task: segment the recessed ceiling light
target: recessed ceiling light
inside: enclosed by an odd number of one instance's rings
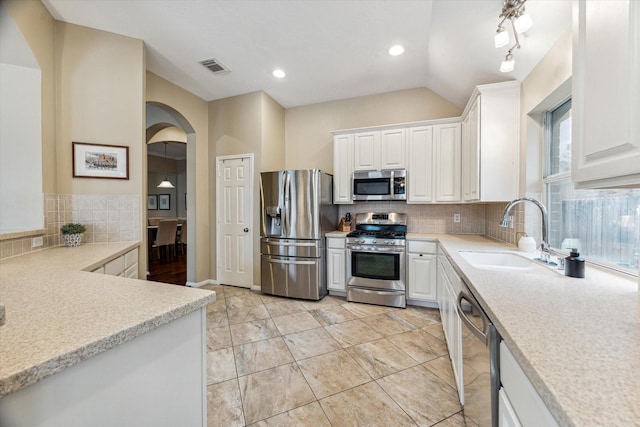
[[[397,56],[402,54],[404,52],[404,48],[400,45],[394,45],[389,49],[388,53],[393,56]]]
[[[273,74],[274,77],[279,78],[283,78],[287,75],[286,74],[282,69],[275,69],[272,74]]]

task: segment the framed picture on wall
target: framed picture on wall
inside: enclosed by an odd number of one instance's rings
[[[170,194],[162,194],[158,195],[159,199],[158,198],[159,204],[159,209],[162,210],[170,210]]]
[[[157,210],[158,208],[158,196],[156,195],[148,195],[147,198],[147,209],[150,210]]]
[[[72,142],[72,152],[73,178],[90,178],[129,179],[129,155],[128,151],[129,147],[112,145],[82,143],[80,142]]]

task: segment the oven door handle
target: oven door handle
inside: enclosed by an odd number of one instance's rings
[[[397,254],[405,253],[405,247],[384,247],[374,248],[362,246],[349,246],[347,247],[351,252],[370,253],[374,254],[379,253],[399,253]]]

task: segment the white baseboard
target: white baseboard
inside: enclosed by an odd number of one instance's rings
[[[213,279],[209,279],[199,282],[186,282],[186,286],[195,287],[200,287],[206,285],[217,285],[222,284],[218,281]],[[261,285],[256,285],[255,284],[248,287],[252,290],[259,291],[261,290]]]
[[[215,285],[219,284],[219,282],[215,280],[211,279],[206,279],[206,280],[199,282],[186,282],[186,286],[195,287],[200,287],[206,285]]]

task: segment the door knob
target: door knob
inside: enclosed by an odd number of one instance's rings
[[[246,232],[244,233],[249,232],[249,228],[244,228],[243,231]]]

